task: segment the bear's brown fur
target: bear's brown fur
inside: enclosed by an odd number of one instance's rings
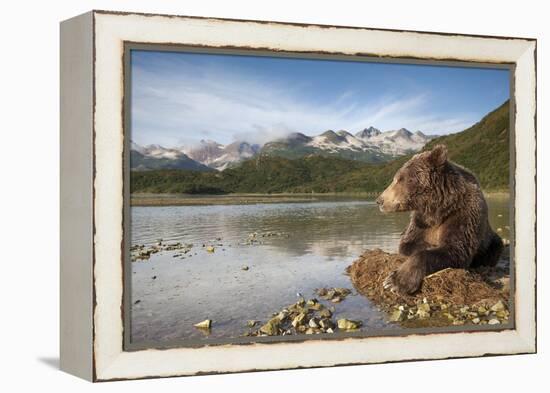
[[[408,227],[401,236],[399,247],[399,253],[409,258],[386,278],[383,287],[403,294],[412,294],[419,289],[425,276],[446,268],[466,268],[484,265],[494,266],[498,260],[503,247],[502,239],[491,229],[488,219],[488,207],[477,179],[471,172],[447,159],[447,148],[443,145],[437,145],[432,150],[416,154],[397,171],[392,182],[376,201],[382,212],[411,211],[411,219]]]

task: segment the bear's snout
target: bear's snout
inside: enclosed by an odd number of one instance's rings
[[[375,201],[379,208],[380,212],[384,213],[385,211],[384,200],[384,196],[383,198],[384,193],[382,193]]]

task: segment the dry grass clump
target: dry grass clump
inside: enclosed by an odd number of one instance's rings
[[[383,281],[391,272],[399,267],[407,258],[401,255],[387,253],[379,249],[365,251],[348,269],[351,280],[357,291],[364,295],[383,308],[387,308],[396,304],[404,304],[413,305],[424,299],[429,302],[442,302],[459,305],[470,305],[493,304],[501,299],[504,303],[508,301],[508,294],[495,278],[497,268],[490,269],[486,268],[475,271],[460,269],[446,269],[426,277],[420,290],[412,296],[402,296],[387,290],[383,289]]]

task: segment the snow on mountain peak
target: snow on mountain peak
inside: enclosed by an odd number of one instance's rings
[[[276,144],[278,149],[290,149],[301,146],[316,150],[327,152],[331,154],[343,154],[348,158],[348,151],[354,154],[370,154],[396,156],[418,151],[435,136],[427,136],[420,131],[413,133],[405,128],[383,132],[371,126],[358,132],[354,135],[345,130],[334,131],[330,129],[316,136],[311,136],[298,132],[291,133],[284,137],[268,143],[264,146]],[[176,148],[165,148],[159,145],[151,145],[144,147],[132,142],[130,148],[144,155],[156,158],[177,159],[183,155],[199,163],[221,171],[239,162],[253,157],[260,152],[263,146],[251,144],[245,141],[237,141],[224,145],[212,140],[201,140],[198,144]]]

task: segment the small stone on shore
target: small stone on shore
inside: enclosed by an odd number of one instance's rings
[[[279,333],[280,320],[279,319],[275,317],[270,320],[259,329],[260,332],[269,336],[272,336],[280,334]]]
[[[194,327],[201,329],[210,329],[212,321],[210,319],[206,319],[206,320],[200,322],[194,325]]]
[[[498,302],[494,304],[491,308],[491,312],[492,311],[496,312],[505,310],[505,307],[502,301],[499,300]]]
[[[355,321],[344,318],[338,320],[337,323],[338,328],[342,330],[353,330],[357,329],[361,326],[361,322],[359,321]]]
[[[399,310],[396,310],[391,314],[390,319],[391,322],[400,322],[405,320],[406,318],[406,314],[403,310],[397,309]]]

